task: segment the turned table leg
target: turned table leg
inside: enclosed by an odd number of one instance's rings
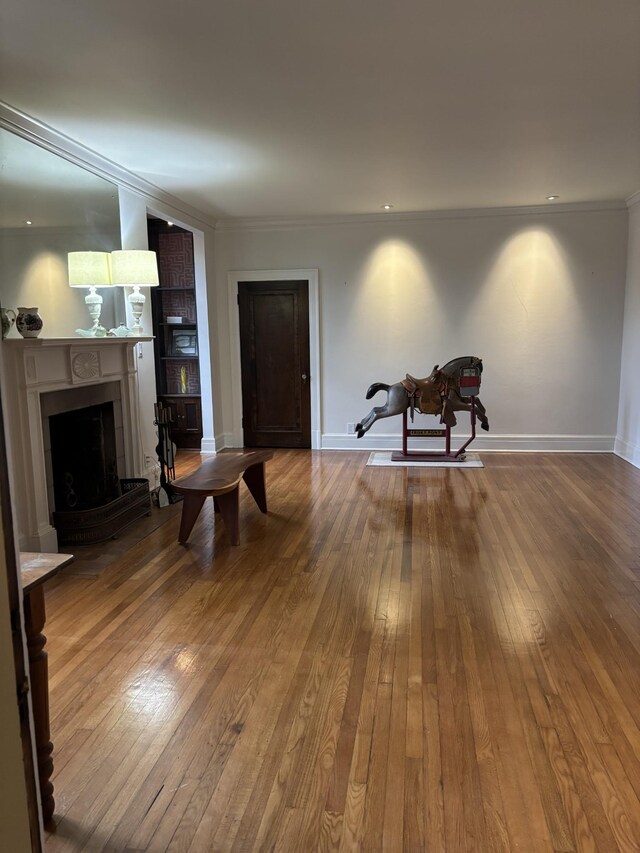
[[[43,821],[46,825],[52,818],[55,805],[53,794],[53,785],[50,780],[53,770],[53,745],[50,739],[49,700],[48,685],[48,656],[44,648],[47,639],[42,632],[45,622],[44,586],[40,585],[35,587],[25,595],[24,601],[25,609],[25,625],[28,651],[37,760],[42,806]]]

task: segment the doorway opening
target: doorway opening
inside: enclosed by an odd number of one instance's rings
[[[309,323],[309,290],[307,280],[238,283],[238,290],[243,410],[243,442],[246,447],[284,447],[311,448],[311,437]]]
[[[306,310],[308,318],[309,369],[306,380],[301,379],[305,370],[300,370],[300,380],[307,382],[310,406],[310,436],[312,449],[321,449],[321,408],[320,389],[321,385],[319,339],[319,293],[317,269],[296,269],[294,270],[266,270],[232,271],[228,273],[229,315],[229,332],[231,344],[231,363],[233,430],[226,440],[227,446],[240,447],[244,446],[244,432],[242,421],[244,415],[241,347],[240,336],[240,317],[239,296],[241,283],[251,283],[268,291],[276,281],[283,284],[303,281],[307,283],[308,295],[308,306]]]

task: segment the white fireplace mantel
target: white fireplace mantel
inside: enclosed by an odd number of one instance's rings
[[[8,445],[14,497],[14,522],[19,529],[20,550],[58,552],[56,532],[50,522],[51,509],[48,502],[42,414],[40,397],[43,393],[111,382],[120,382],[123,423],[126,477],[140,477],[142,468],[137,376],[135,348],[138,343],[152,340],[152,337],[124,337],[90,338],[36,338],[28,339],[8,338],[2,342],[4,401],[8,430]]]

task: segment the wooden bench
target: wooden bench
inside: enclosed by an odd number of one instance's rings
[[[263,514],[267,512],[265,480],[264,473],[265,462],[273,457],[272,450],[254,450],[229,453],[224,452],[202,463],[196,471],[172,483],[172,488],[175,492],[184,496],[184,500],[178,541],[183,544],[187,541],[206,498],[212,495],[215,509],[223,519],[232,545],[239,545],[239,484],[242,478]]]

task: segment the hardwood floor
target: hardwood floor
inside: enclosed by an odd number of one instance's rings
[[[47,851],[314,851],[553,851],[639,851],[640,840],[640,471],[612,455],[483,454],[484,470],[366,468],[367,453],[279,451],[267,467],[268,516],[262,515],[246,490],[241,493],[241,546],[232,548],[210,505],[204,509],[186,548],[176,543],[180,514],[170,509],[166,521],[108,561],[104,547],[99,573],[63,573],[47,590],[57,832],[47,837]],[[183,470],[199,458],[193,454],[182,459]]]

